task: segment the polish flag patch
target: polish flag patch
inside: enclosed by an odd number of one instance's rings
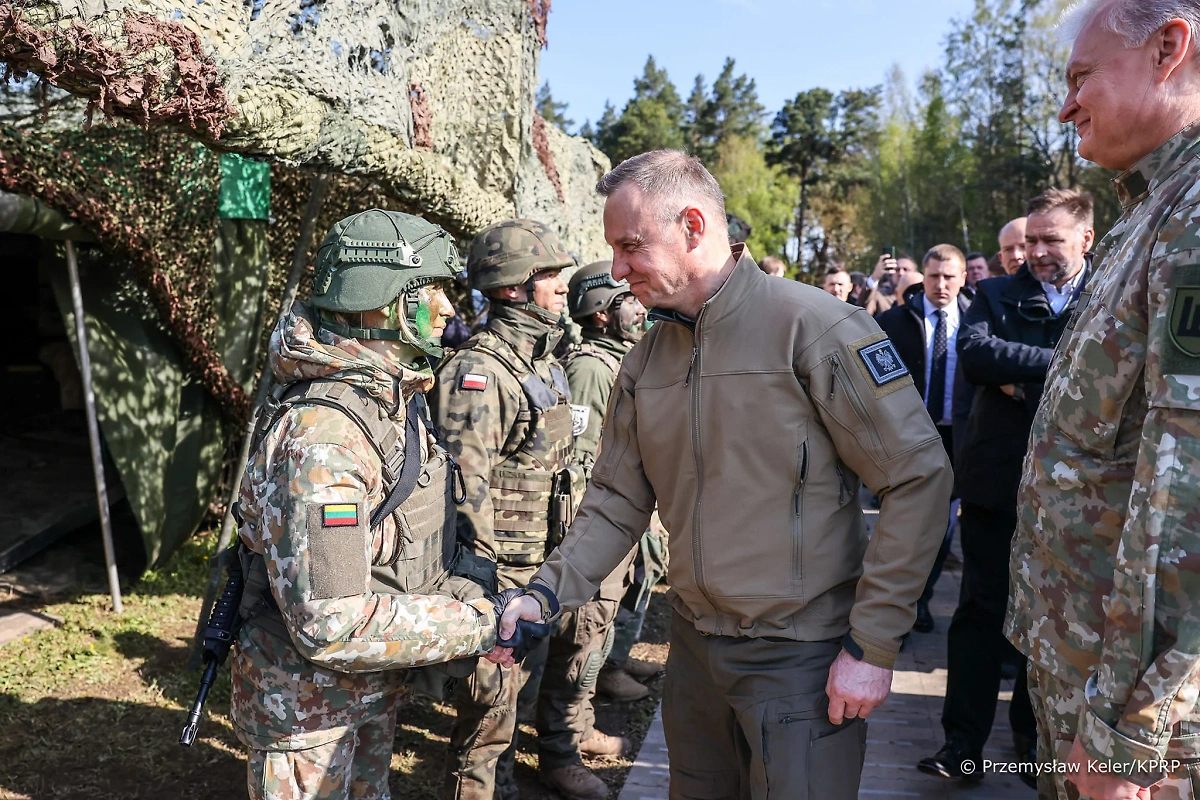
[[[461,388],[467,390],[484,391],[487,387],[489,378],[485,375],[468,373],[463,376],[461,380]]]

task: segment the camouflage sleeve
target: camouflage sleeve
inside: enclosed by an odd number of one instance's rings
[[[1192,718],[1200,692],[1200,249],[1166,255],[1152,264],[1148,281],[1148,333],[1118,329],[1121,340],[1104,343],[1131,352],[1145,352],[1144,380],[1148,404],[1130,497],[1106,498],[1117,508],[1128,507],[1115,562],[1113,591],[1107,599],[1101,663],[1087,685],[1087,703],[1082,712],[1079,733],[1086,750],[1098,760],[1125,764],[1133,781],[1148,786],[1163,776],[1136,771],[1139,762],[1164,760],[1174,724]]]
[[[263,544],[272,592],[300,654],[317,664],[343,672],[368,672],[425,665],[488,652],[495,643],[494,617],[449,597],[382,594],[372,591],[370,570],[375,548],[369,525],[371,487],[379,485],[378,469],[368,469],[351,448],[358,430],[337,432],[337,425],[353,425],[336,412],[309,408],[280,424],[285,431],[255,505],[264,510],[261,521]],[[330,422],[332,413],[340,420]]]
[[[584,467],[586,475],[589,479],[599,446],[603,422],[614,379],[611,371],[594,357],[582,356],[574,359],[567,367],[566,372],[572,396],[572,412],[575,434],[575,453],[580,464]]]
[[[494,512],[489,490],[491,468],[501,460],[502,450],[516,422],[520,404],[520,389],[512,390],[504,379],[486,357],[468,350],[457,354],[439,371],[437,382],[430,395],[433,418],[440,431],[444,445],[459,464],[463,474],[467,499],[458,512],[459,536],[481,557],[497,561],[494,539]]]

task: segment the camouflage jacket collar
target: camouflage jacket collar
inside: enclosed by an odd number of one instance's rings
[[[277,382],[284,386],[303,381],[321,379],[337,380],[356,386],[377,399],[395,415],[414,393],[424,393],[433,386],[433,374],[413,370],[363,346],[360,341],[339,336],[325,329],[315,330],[313,308],[298,302],[291,312],[283,318],[272,335],[269,347],[269,365]]]
[[[522,310],[494,302],[489,311],[487,329],[511,346],[521,357],[531,362],[551,355],[565,332],[556,325],[548,325]]]
[[[613,354],[618,359],[622,359],[634,346],[632,342],[621,340],[590,329],[584,329],[582,333],[582,341],[595,346]]]
[[[1113,180],[1123,207],[1134,205],[1145,199],[1159,186],[1200,153],[1200,121],[1196,121]]]

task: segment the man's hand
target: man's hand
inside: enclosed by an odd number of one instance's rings
[[[999,387],[1001,391],[1011,397],[1015,397],[1015,385],[1011,384],[1007,384]]]
[[[542,606],[536,599],[527,595],[521,595],[507,602],[497,623],[497,636],[499,640],[510,640],[516,632],[517,622],[521,620],[532,623],[540,623],[542,619]],[[498,644],[485,657],[490,661],[505,667],[511,667],[519,660],[511,647],[504,647]]]
[[[884,702],[890,693],[893,671],[856,660],[843,649],[831,667],[825,690],[829,699],[828,718],[835,725],[841,725],[845,719],[861,718],[866,719],[872,711]]]
[[[885,254],[878,259],[871,277],[873,282],[877,284],[887,272],[895,272],[898,268],[898,264],[895,258]]]
[[[1084,748],[1079,738],[1075,738],[1067,764],[1067,778],[1078,790],[1081,797],[1091,800],[1148,800],[1151,796],[1149,788],[1144,788],[1126,780],[1116,774],[1101,771],[1099,763],[1091,759]]]
[[[523,595],[510,602],[505,609],[499,623],[499,639],[509,639],[514,635],[518,619],[536,623],[542,621],[542,607],[536,598],[527,595]]]

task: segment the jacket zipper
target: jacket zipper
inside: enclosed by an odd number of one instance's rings
[[[841,362],[836,354],[831,359],[833,376],[834,380],[831,381],[829,400],[833,400],[836,386],[840,386],[850,399],[851,403],[860,422],[866,430],[874,447],[878,450],[882,450],[882,442],[875,427],[871,422],[864,406],[858,394],[849,383],[849,379],[844,377]]]
[[[809,452],[808,441],[803,441],[798,458],[798,470],[796,486],[793,499],[794,520],[793,525],[793,574],[795,579],[801,580],[803,576],[802,521],[802,492],[807,476],[809,460]]]
[[[700,421],[701,399],[700,389],[701,377],[700,330],[701,323],[707,307],[707,302],[699,311],[693,331],[693,355],[688,377],[684,384],[691,388],[692,424],[691,434],[694,459],[697,477],[696,484],[696,497],[693,518],[692,552],[697,589],[708,602],[713,605],[705,584],[701,539],[701,522],[703,487],[703,460],[701,452],[701,432]],[[718,623],[715,633],[720,636],[723,631]]]

